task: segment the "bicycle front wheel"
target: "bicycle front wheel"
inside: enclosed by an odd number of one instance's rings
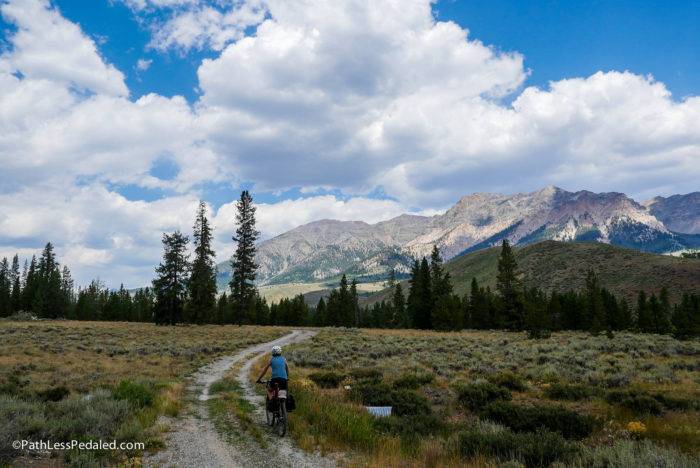
[[[287,416],[286,403],[286,399],[279,399],[279,416],[277,422],[277,434],[282,437],[286,434],[287,430]]]

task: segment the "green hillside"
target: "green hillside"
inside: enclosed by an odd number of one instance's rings
[[[677,300],[683,291],[700,291],[700,260],[688,259],[641,252],[601,243],[581,243],[546,241],[538,243],[515,248],[516,257],[526,286],[535,286],[547,290],[563,291],[583,288],[587,270],[591,268],[597,272],[602,285],[617,294],[633,300],[640,289],[650,292],[657,291],[666,285],[673,301]],[[499,247],[493,247],[457,257],[446,263],[445,268],[450,273],[456,293],[462,295],[468,292],[472,277],[476,277],[480,284],[495,287]],[[366,298],[367,303],[388,298],[388,294],[383,291]]]

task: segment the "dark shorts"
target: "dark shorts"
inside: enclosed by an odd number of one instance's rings
[[[269,382],[269,387],[272,388],[274,387],[274,383],[278,385],[278,389],[283,390],[287,390],[288,388],[287,383],[287,379],[281,378],[271,378]]]

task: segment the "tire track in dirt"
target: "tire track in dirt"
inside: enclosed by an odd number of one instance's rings
[[[272,434],[265,424],[264,404],[263,397],[257,394],[248,378],[249,372],[255,360],[266,353],[273,345],[285,345],[305,340],[315,335],[315,331],[305,330],[294,330],[289,334],[272,341],[252,346],[233,355],[222,357],[199,369],[192,377],[192,382],[187,389],[187,394],[192,400],[190,411],[181,418],[172,420],[171,430],[166,437],[166,448],[162,451],[152,454],[145,455],[142,461],[144,466],[173,467],[244,467],[282,466],[305,467],[335,467],[335,462],[318,454],[309,454],[298,448],[288,436],[281,438]],[[243,363],[236,377],[244,393],[244,397],[256,407],[254,417],[261,426],[267,441],[268,448],[263,448],[245,432],[233,441],[227,441],[218,432],[209,417],[206,401],[210,398],[209,389],[212,384],[221,379],[232,366],[243,361]]]

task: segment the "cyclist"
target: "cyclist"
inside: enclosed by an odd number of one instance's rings
[[[265,375],[268,369],[272,369],[271,379],[268,383],[268,389],[273,389],[275,384],[277,384],[279,390],[287,390],[287,384],[289,372],[288,366],[286,360],[282,355],[282,348],[279,346],[273,346],[271,351],[272,357],[270,361],[264,369],[257,381],[260,382]]]

